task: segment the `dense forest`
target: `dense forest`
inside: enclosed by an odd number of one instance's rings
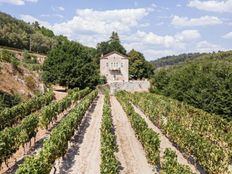
[[[190,60],[197,58],[202,55],[204,55],[207,53],[187,53],[185,54],[175,55],[163,57],[156,60],[154,60],[150,62],[154,67],[154,68],[158,69],[158,68],[170,66],[185,62],[185,61]]]
[[[201,56],[197,59],[178,65],[171,67],[167,69],[162,69],[156,72],[152,79],[152,86],[151,91],[183,101],[194,106],[195,107],[200,108],[210,113],[214,113],[223,116],[232,118],[232,51],[226,51],[228,52],[223,52],[208,54]]]
[[[42,26],[40,26],[38,22],[35,22],[31,24],[25,22],[21,20],[19,20],[7,14],[0,12],[0,45],[10,47],[29,50],[34,52],[43,53],[45,54],[59,43],[59,41],[66,39],[66,37],[62,36],[56,36],[54,35],[53,31],[50,30]]]

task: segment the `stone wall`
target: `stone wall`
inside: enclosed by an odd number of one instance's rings
[[[110,90],[110,91],[112,94],[118,91],[123,90],[130,92],[134,92],[138,91],[136,92],[148,91],[150,87],[150,82],[146,80],[144,81],[136,81],[120,82],[114,82],[109,84]]]

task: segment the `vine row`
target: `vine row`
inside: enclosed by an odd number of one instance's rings
[[[44,143],[42,150],[36,155],[28,157],[20,166],[16,172],[16,174],[23,174],[27,173],[40,174],[45,174],[49,173],[56,159],[57,159],[64,156],[65,155],[68,148],[68,143],[73,135],[74,135],[75,130],[78,129],[82,119],[93,100],[95,99],[97,95],[97,91],[95,90],[83,98],[83,100],[63,119],[57,127],[53,129],[50,136]]]
[[[141,143],[144,149],[149,163],[153,165],[159,166],[160,162],[160,153],[159,149],[160,145],[160,141],[158,133],[154,132],[151,128],[150,129],[144,119],[137,113],[135,111],[132,105],[126,96],[123,92],[119,92],[116,96],[119,101],[121,104],[124,110],[127,114],[132,126],[135,131],[137,137]]]
[[[35,138],[38,131],[38,126],[42,127],[46,124],[44,123],[49,124],[52,118],[58,114],[62,112],[71,105],[71,103],[81,98],[90,92],[90,89],[87,88],[81,91],[75,90],[71,92],[68,96],[61,100],[62,101],[52,103],[44,108],[43,108],[41,112],[39,113],[32,114],[22,120],[20,124],[19,124],[15,127],[9,127],[0,132],[0,166],[4,161],[7,166],[8,166],[8,162],[7,160],[22,146],[24,147],[26,143],[30,142],[32,138]],[[54,112],[50,112],[46,111],[49,109],[54,109]]]
[[[135,94],[130,94],[130,97],[135,105],[137,105],[150,117],[151,121],[163,131],[169,138],[173,142],[184,152],[186,156],[191,157],[197,161],[207,172],[212,174],[217,173],[224,173],[227,171],[229,162],[229,156],[228,151],[212,141],[213,136],[217,137],[217,130],[220,134],[220,135],[225,137],[227,133],[226,130],[232,129],[222,122],[218,121],[218,118],[213,118],[213,116],[210,117],[209,115],[191,107],[184,106],[185,104],[169,99],[162,99],[165,97],[154,94],[144,93],[137,93]],[[206,125],[202,125],[197,119],[202,120],[201,116],[208,120],[201,121]],[[205,132],[205,136],[201,132],[199,131]],[[208,130],[208,136],[206,136]],[[217,119],[218,123],[215,122]],[[195,120],[195,123],[192,121]]]
[[[161,169],[160,174],[193,174],[195,173],[191,172],[190,168],[188,166],[179,164],[177,160],[177,156],[176,153],[169,148],[166,148],[164,153],[163,162],[161,164]]]
[[[41,96],[38,96],[26,102],[18,104],[19,105],[14,106],[11,108],[7,108],[3,110],[0,114],[0,130],[2,130],[7,127],[10,127],[17,123],[24,118],[35,111],[40,109],[48,104],[52,101],[54,97],[54,93],[51,91],[50,91],[45,94]]]
[[[118,150],[117,147],[116,141],[116,137],[114,133],[111,112],[110,101],[110,97],[108,93],[106,92],[105,94],[103,110],[103,114],[101,130],[101,161],[100,168],[101,174],[115,174],[119,173],[119,162],[116,158],[114,153]]]

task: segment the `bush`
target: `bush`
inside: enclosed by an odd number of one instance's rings
[[[19,96],[17,95],[12,95],[7,93],[3,91],[0,91],[0,111],[5,108],[8,107],[10,108],[11,107],[18,104],[21,100]]]
[[[26,85],[29,89],[34,90],[36,89],[36,82],[32,76],[27,76],[26,78],[25,76],[25,81]]]
[[[23,58],[24,56],[23,60],[25,63],[32,64],[37,64],[38,63],[37,58],[36,56],[32,55],[26,50],[23,52]]]
[[[16,58],[14,53],[4,49],[0,51],[0,61],[2,62],[6,62],[10,63],[14,60],[16,59]]]
[[[99,80],[99,84],[102,85],[107,83],[107,80],[105,76],[100,76]]]

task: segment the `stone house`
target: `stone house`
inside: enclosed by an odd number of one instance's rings
[[[128,82],[129,66],[129,62],[128,57],[119,53],[115,51],[112,52],[107,54],[103,56],[103,55],[101,56],[100,61],[100,73],[101,75],[106,77],[107,81],[107,83],[122,82]]]

